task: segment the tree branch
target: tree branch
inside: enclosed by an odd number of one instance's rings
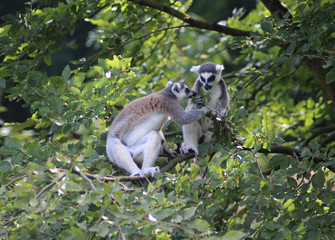
[[[71,172],[81,176],[82,177],[87,181],[87,179],[95,179],[97,180],[106,182],[119,180],[120,181],[137,181],[141,179],[144,179],[139,176],[121,176],[117,177],[113,176],[105,176],[104,178],[100,178],[98,175],[89,173],[85,173],[77,170],[74,168]],[[186,155],[179,155],[173,159],[168,162],[165,166],[161,168],[161,173],[167,172],[173,168],[177,163],[190,159],[194,157],[194,154],[188,154]],[[149,175],[145,176],[149,178]],[[86,178],[83,177],[84,174]],[[63,170],[61,171],[65,171],[67,170]]]
[[[177,18],[181,20],[186,23],[190,24],[191,27],[202,29],[210,30],[222,33],[233,36],[250,36],[252,32],[238,29],[231,28],[226,26],[220,25],[216,23],[211,23],[193,18],[189,15],[179,11],[169,6],[164,4],[159,1],[151,0],[129,0],[129,1],[139,5],[145,6],[159,10]]]
[[[316,58],[309,61],[308,64],[309,67],[315,76],[319,81],[324,90],[327,94],[329,98],[335,106],[335,82],[334,82],[327,84],[326,81],[327,70],[322,67],[322,65],[325,63],[320,59],[318,59]]]
[[[288,9],[284,6],[282,4],[279,0],[262,0],[263,3],[266,7],[271,13],[273,15],[277,17],[282,20],[283,19],[285,14],[289,13]],[[292,18],[291,14],[289,14],[289,18]]]
[[[168,27],[156,30],[157,31],[149,32],[149,33],[136,38],[133,38],[125,42],[119,46],[111,48],[107,48],[108,50],[112,50],[119,49],[132,42],[137,41],[141,39],[149,37],[151,35],[159,33],[163,31],[165,31],[165,32],[169,30],[175,29],[179,29],[183,27],[190,27],[190,25],[180,25],[178,26]]]
[[[23,178],[28,176],[29,175],[24,175],[19,177],[18,177],[10,181],[9,183],[5,185],[5,188],[7,188],[12,184],[17,181],[21,180]]]
[[[320,143],[321,146],[324,147],[331,142],[335,141],[335,133],[332,133],[331,135],[326,138],[322,141]]]
[[[192,152],[191,154],[184,155],[180,155],[173,159],[168,162],[165,166],[161,168],[161,171],[162,173],[167,172],[173,168],[176,164],[192,158],[195,156]]]
[[[75,172],[85,179],[90,185],[93,190],[97,190],[95,186],[91,180],[83,173],[81,172],[78,166],[75,166],[73,170],[73,172]]]
[[[118,217],[115,213],[110,210],[107,209],[107,212],[113,216],[115,220],[117,226],[119,230],[120,237],[122,240],[126,240],[127,239],[123,231],[119,222],[119,218]]]
[[[331,125],[321,128],[316,131],[308,138],[307,139],[304,144],[304,146],[307,146],[309,142],[315,138],[316,137],[325,132],[327,132],[334,131],[335,129],[335,124],[334,124],[332,125]]]
[[[301,154],[301,150],[291,147],[285,146],[278,144],[272,144],[270,150],[266,149],[262,149],[258,150],[258,153],[266,153],[284,154],[296,157],[298,160],[302,160]],[[327,160],[320,157],[315,156],[311,155],[310,157],[314,162],[318,163],[325,162],[323,163],[328,162]],[[235,146],[238,146],[238,149],[252,151],[252,149],[243,147],[243,142],[242,144],[240,143],[236,144],[235,142]],[[328,169],[334,172],[335,172],[335,167],[331,165],[326,167],[328,168]]]
[[[62,180],[66,175],[67,174],[63,174],[63,175],[54,181],[52,182],[41,190],[36,196],[35,199],[37,199],[46,191],[52,187],[58,182]]]

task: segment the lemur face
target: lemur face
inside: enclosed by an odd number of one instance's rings
[[[204,86],[205,90],[207,90],[211,89],[216,79],[216,77],[215,73],[211,72],[203,72],[205,73],[200,73],[199,76],[200,81],[203,85],[203,88]]]
[[[219,81],[221,77],[221,73],[225,66],[209,62],[201,65],[195,66],[194,66],[189,70],[192,72],[196,72],[199,74],[199,78],[198,78],[200,82],[203,86],[206,91],[212,88],[212,87],[214,83]]]
[[[190,98],[196,95],[196,93],[188,88],[186,85],[179,83],[175,83],[173,87],[172,88],[172,92],[176,97],[179,101],[182,101],[188,98]]]

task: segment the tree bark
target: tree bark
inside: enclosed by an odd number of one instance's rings
[[[129,1],[139,5],[146,6],[150,7],[151,8],[159,10],[177,18],[190,25],[190,27],[197,27],[195,28],[210,30],[222,33],[233,36],[250,36],[252,32],[228,27],[223,25],[220,25],[216,23],[212,23],[196,19],[185,13],[179,11],[173,8],[158,1],[152,0],[129,0]]]
[[[278,0],[262,0],[263,3],[266,7],[271,13],[272,15],[277,16],[280,20],[284,19],[284,15],[290,12],[288,10],[284,5],[283,7],[282,3]],[[290,19],[292,17],[290,13],[289,16]]]
[[[321,59],[318,59],[316,58],[309,61],[308,64],[309,67],[321,84],[323,88],[334,105],[335,105],[335,82],[333,82],[329,84],[326,83],[326,78],[327,72],[322,66],[323,63]]]

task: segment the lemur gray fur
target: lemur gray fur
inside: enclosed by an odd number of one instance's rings
[[[167,152],[173,152],[167,146],[161,128],[170,118],[176,123],[182,125],[188,124],[199,119],[209,111],[207,107],[185,111],[181,104],[182,101],[196,95],[195,91],[190,90],[187,86],[181,83],[170,83],[164,89],[133,101],[126,106],[116,117],[113,122],[108,133],[106,147],[108,157],[112,163],[132,174],[130,176],[139,175],[143,177],[150,174],[151,176],[160,171],[159,166],[153,167],[162,147]],[[134,162],[142,163],[141,168]]]
[[[204,99],[205,105],[209,107],[213,112],[217,120],[221,120],[227,113],[230,102],[230,98],[225,81],[220,77],[224,66],[209,62],[197,66],[193,66],[189,71],[198,73],[198,78],[194,84],[192,90],[196,92],[196,103],[194,104],[189,100],[186,111],[190,110],[191,111],[198,108],[203,105],[200,92],[203,87],[209,97]],[[195,154],[199,154],[198,148],[199,140],[203,138],[203,142],[211,142],[213,133],[210,129],[214,126],[214,122],[209,117],[205,117],[203,123],[196,121],[182,127],[184,141],[181,146],[181,152],[185,154],[193,151]]]

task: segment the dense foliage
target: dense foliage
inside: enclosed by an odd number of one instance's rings
[[[207,22],[199,16],[185,14],[191,5],[191,1],[119,0],[70,0],[57,2],[47,1],[28,1],[25,11],[3,18],[4,22],[0,29],[0,90],[12,101],[22,101],[30,110],[32,116],[23,123],[3,122],[0,129],[0,239],[98,239],[102,238],[143,239],[335,239],[335,194],[334,190],[335,170],[335,86],[335,4],[330,0],[285,0],[285,6],[276,0],[258,1],[256,8],[246,14],[243,9],[234,9],[232,17],[218,23]],[[156,161],[164,172],[151,179],[124,176],[125,172],[110,164],[105,153],[105,141],[108,127],[121,108],[134,99],[162,88],[169,81],[183,81],[191,87],[196,76],[188,71],[190,67],[208,61],[226,65],[223,76],[228,84],[232,102],[227,119],[216,124],[216,133],[226,132],[221,143],[200,145],[201,154],[195,161],[191,155],[179,156],[169,161],[163,156]],[[87,21],[91,29],[85,38],[86,46],[93,49],[90,55],[67,60],[58,72],[56,67],[69,50],[78,48],[77,27]],[[170,122],[164,129],[170,147],[175,148],[182,140],[179,126]]]

